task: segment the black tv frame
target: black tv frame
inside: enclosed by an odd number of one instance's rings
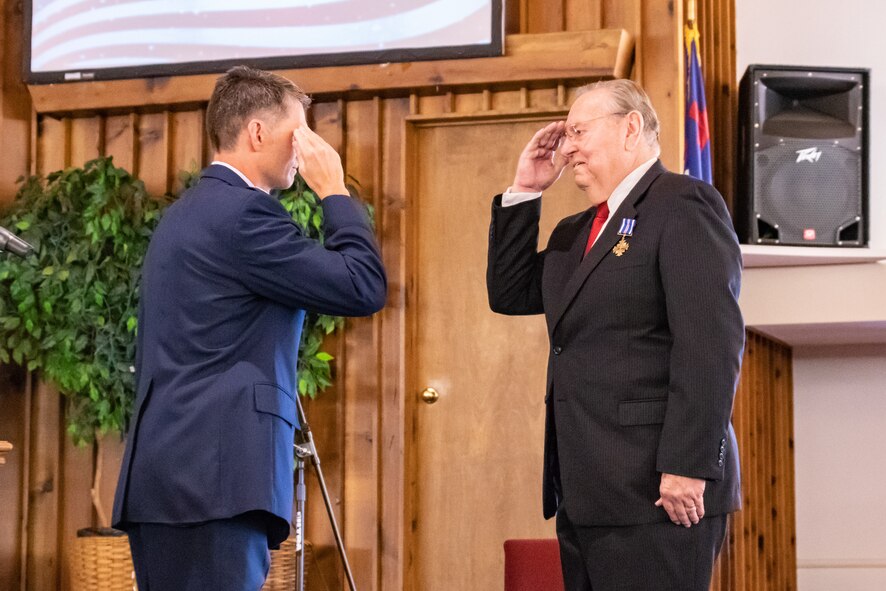
[[[236,65],[246,65],[269,70],[279,70],[423,61],[501,56],[504,52],[504,17],[503,0],[490,0],[492,7],[492,22],[491,39],[489,43],[457,46],[445,46],[425,48],[398,48],[386,50],[267,57],[193,61],[180,63],[104,68],[81,71],[62,71],[32,72],[31,67],[32,0],[23,0],[24,21],[23,75],[26,84],[48,84],[106,80],[116,80],[221,73]]]

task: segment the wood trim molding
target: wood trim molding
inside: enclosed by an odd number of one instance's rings
[[[306,91],[315,96],[345,95],[358,97],[365,95],[404,96],[419,89],[431,89],[436,93],[442,89],[464,88],[493,83],[498,87],[510,85],[525,86],[527,82],[561,83],[565,80],[596,78],[624,78],[630,74],[633,57],[634,38],[622,28],[591,31],[512,35],[506,36],[506,55],[499,57],[315,68],[280,71],[283,75],[297,80]],[[37,113],[65,113],[134,108],[168,107],[205,102],[211,94],[218,74],[189,76],[37,85],[28,86]]]

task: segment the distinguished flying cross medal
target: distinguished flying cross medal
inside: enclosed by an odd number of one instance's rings
[[[620,257],[628,250],[630,245],[624,238],[632,236],[636,221],[634,218],[623,218],[618,234],[621,237],[618,243],[613,247],[612,251],[616,257]]]

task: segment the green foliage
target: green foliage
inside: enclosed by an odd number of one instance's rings
[[[68,399],[68,431],[77,443],[91,442],[96,434],[122,431],[128,421],[134,398],[134,367],[140,270],[149,241],[161,215],[164,203],[150,198],[141,182],[113,164],[111,158],[99,158],[82,166],[24,180],[12,206],[0,217],[0,225],[13,229],[34,246],[36,253],[24,259],[0,255],[0,361],[25,365],[29,371],[40,370]],[[343,318],[307,314],[298,366],[300,395],[314,397],[331,384],[330,354],[321,350],[324,337],[343,325]],[[281,194],[281,202],[307,235],[322,242],[322,212],[318,198],[299,176],[293,186]],[[193,186],[200,176],[195,170],[179,174],[183,187]]]
[[[91,441],[96,434],[122,430],[131,409],[134,390],[133,369],[140,269],[152,231],[160,218],[162,205],[148,196],[143,184],[123,169],[115,167],[109,157],[88,162],[81,168],[72,168],[24,180],[11,208],[0,219],[0,225],[14,230],[35,247],[35,254],[24,259],[8,256],[0,258],[0,360],[25,365],[30,370],[42,370],[44,378],[56,384],[69,401],[68,430],[76,442]]]

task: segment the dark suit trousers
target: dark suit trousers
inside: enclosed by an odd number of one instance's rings
[[[266,519],[262,512],[251,512],[230,519],[216,520],[194,525],[174,525],[143,523],[131,524],[127,527],[139,591],[258,591],[262,587],[270,566]]]
[[[727,515],[721,515],[703,518],[700,523],[689,528],[666,522],[620,527],[593,527],[579,526],[572,523],[561,506],[556,518],[556,524],[566,591],[708,591],[714,563],[724,540]]]

